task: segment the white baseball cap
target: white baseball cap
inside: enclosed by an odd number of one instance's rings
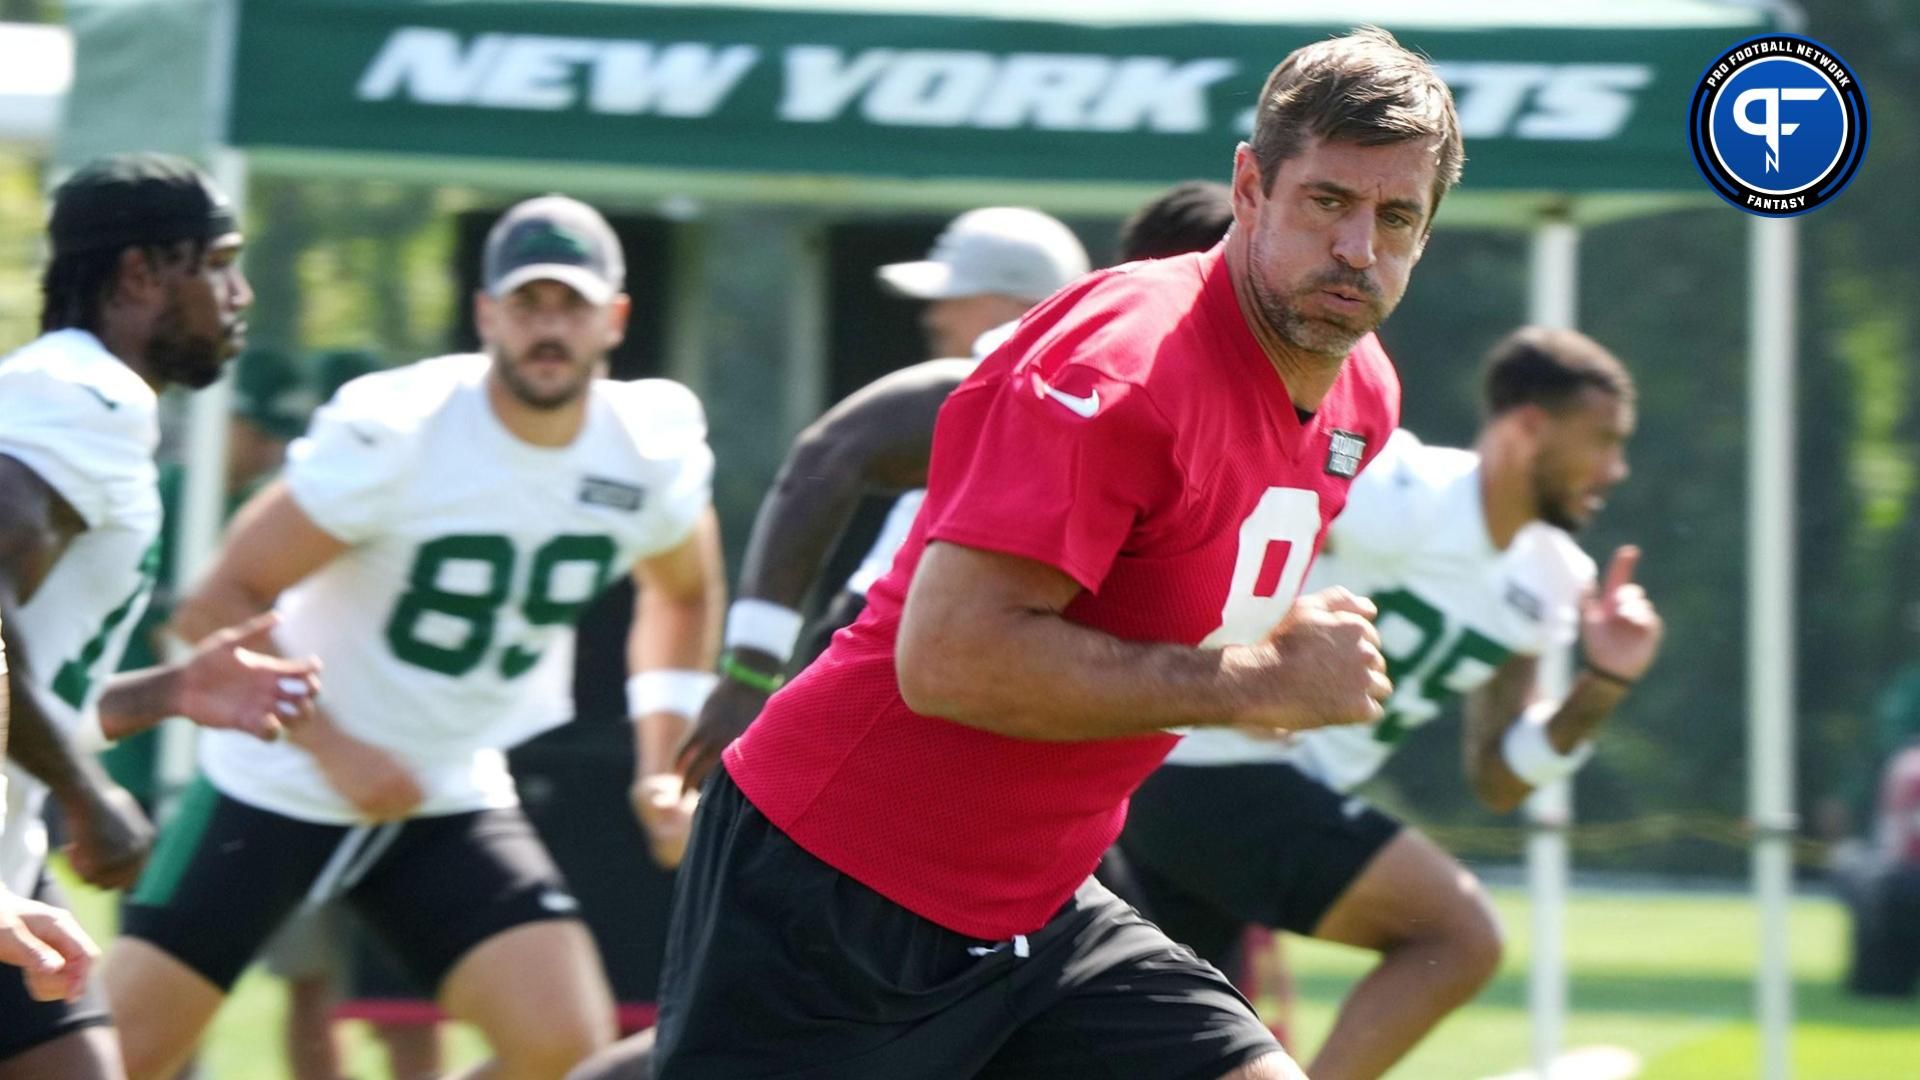
[[[1089,259],[1081,243],[1065,225],[1047,214],[1026,208],[996,207],[971,210],[952,221],[937,239],[925,260],[882,265],[875,273],[882,284],[899,295],[924,301],[987,294],[1000,294],[1031,301],[1041,300],[1090,270]]]

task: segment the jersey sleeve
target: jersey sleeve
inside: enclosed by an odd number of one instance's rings
[[[624,385],[619,409],[656,479],[650,495],[656,550],[671,548],[686,540],[711,503],[715,459],[708,440],[708,427],[701,402],[691,390],[680,383],[664,379],[645,379]]]
[[[128,498],[129,487],[152,483],[151,445],[147,429],[152,407],[133,401],[121,400],[113,393],[39,369],[10,372],[0,366],[0,453],[20,461],[59,494],[92,529],[110,518],[114,507]]]
[[[1597,566],[1593,559],[1567,534],[1555,529],[1551,546],[1555,566],[1557,590],[1551,602],[1545,623],[1547,647],[1564,648],[1573,645],[1579,637],[1582,598],[1596,584]]]
[[[1083,364],[1017,364],[997,377],[963,386],[943,408],[935,431],[928,489],[929,538],[1036,560],[1060,570],[1094,593],[1142,519],[1174,502],[1183,487],[1171,429],[1142,389]]]
[[[356,544],[371,538],[391,510],[410,455],[415,425],[401,421],[380,408],[386,385],[370,378],[348,383],[314,414],[307,432],[289,446],[283,477],[296,503],[321,528],[346,544]]]

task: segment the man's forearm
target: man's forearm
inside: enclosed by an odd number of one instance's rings
[[[237,625],[270,609],[276,598],[254,596],[236,584],[217,577],[208,580],[177,604],[165,630],[186,643],[194,644],[227,627]],[[273,651],[263,648],[255,651]]]
[[[831,551],[853,517],[862,496],[904,491],[925,485],[937,415],[948,394],[973,368],[968,362],[945,360],[923,363],[887,375],[838,404],[800,436],[756,516],[738,583],[740,597],[764,599],[797,610],[820,577]]]
[[[689,719],[676,713],[655,712],[637,719],[635,732],[636,774],[644,776],[672,772],[674,750],[690,724]]]
[[[109,741],[117,741],[151,728],[177,713],[178,688],[181,672],[178,664],[163,665],[116,674],[105,684],[96,706],[102,732]]]
[[[1128,641],[1063,617],[1082,587],[1067,574],[1045,563],[952,543],[933,542],[923,551],[902,612],[894,653],[895,671],[902,698],[915,712],[1018,738],[1054,741],[1083,741],[1126,736],[1179,727],[1249,724],[1272,729],[1324,723],[1330,697],[1348,682],[1337,669],[1312,667],[1315,648],[1283,655],[1275,641],[1324,619],[1320,605],[1291,614],[1262,643],[1213,649],[1170,643]]]
[[[1628,689],[1617,682],[1583,671],[1576,679],[1568,694],[1548,723],[1548,737],[1555,750],[1564,755],[1572,752],[1580,745],[1589,741],[1626,695]]]
[[[47,785],[62,804],[69,805],[97,794],[107,785],[106,777],[90,754],[80,750],[42,707],[28,680],[30,673],[15,649],[16,655],[7,677],[10,687],[8,698],[8,759]]]
[[[118,741],[158,725],[170,716],[178,715],[183,664],[169,663],[114,675],[104,686],[97,704],[101,730],[108,740]],[[209,582],[206,587],[178,605],[163,632],[193,644],[220,630],[242,622],[267,609],[260,603],[232,588],[221,588],[217,582]],[[249,647],[257,652],[278,654],[269,639],[251,643]]]
[[[857,472],[830,453],[799,453],[785,466],[757,513],[741,568],[739,596],[763,599],[798,611],[822,572],[831,551],[853,517],[865,488]]]
[[[902,693],[914,711],[1008,736],[1047,741],[1084,741],[1138,735],[1172,728],[1230,724],[1248,703],[1245,683],[1237,677],[1236,652],[1167,644],[1130,642],[1066,621],[1051,613],[1035,612],[990,638],[936,635],[896,654]]]
[[[1624,686],[1590,674],[1581,674],[1545,724],[1546,741],[1555,754],[1565,757],[1578,752],[1581,746],[1590,742],[1626,693]],[[1481,801],[1496,812],[1511,812],[1536,789],[1536,784],[1517,773],[1507,757],[1507,740],[1516,725],[1533,723],[1522,710],[1510,710],[1505,724],[1486,728],[1488,735],[1477,742],[1477,760],[1470,762],[1470,778]],[[1474,704],[1469,704],[1469,726],[1474,726]]]

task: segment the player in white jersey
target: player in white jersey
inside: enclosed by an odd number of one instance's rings
[[[1569,536],[1600,510],[1605,492],[1627,476],[1624,448],[1634,424],[1633,386],[1624,366],[1596,342],[1574,331],[1522,328],[1494,347],[1485,372],[1485,424],[1473,451],[1430,447],[1401,430],[1355,483],[1306,588],[1342,586],[1373,601],[1394,693],[1377,725],[1309,732],[1279,742],[1212,730],[1190,734],[1135,795],[1120,846],[1147,914],[1177,939],[1220,964],[1249,922],[1374,950],[1381,962],[1353,991],[1308,1071],[1317,1080],[1380,1076],[1450,1011],[1472,997],[1497,969],[1501,938],[1491,907],[1471,874],[1424,837],[1348,793],[1378,770],[1409,732],[1433,719],[1449,699],[1465,693],[1464,768],[1477,796],[1496,811],[1513,810],[1534,787],[1568,776],[1589,757],[1598,728],[1656,656],[1663,624],[1632,575],[1639,551],[1622,547],[1596,589],[1593,563]],[[1577,643],[1582,667],[1563,701],[1540,698],[1535,676],[1542,653]]]
[[[242,343],[250,290],[236,263],[242,241],[227,199],[187,162],[155,155],[127,155],[93,162],[79,170],[56,191],[48,231],[52,255],[43,279],[42,336],[0,361],[0,632],[10,658],[8,807],[0,847],[0,887],[20,895],[50,896],[42,809],[49,796],[59,803],[71,831],[70,862],[83,879],[101,887],[121,888],[140,872],[151,833],[133,798],[105,777],[86,744],[139,731],[174,713],[267,736],[311,711],[312,665],[251,652],[247,645],[265,643],[270,618],[215,634],[185,662],[111,676],[150,590],[161,515],[153,455],[158,438],[156,390],[173,383],[198,388],[211,384]],[[0,973],[0,1077],[116,1077],[122,1069],[106,1013],[97,998],[80,997],[83,960],[67,969],[64,1000],[46,1001],[48,986],[11,968]]]
[[[636,674],[629,688],[645,791],[666,784],[665,806],[646,803],[667,849],[690,809],[670,771],[670,747],[709,689],[723,590],[704,416],[692,393],[665,379],[618,383],[595,377],[625,328],[624,262],[611,227],[586,204],[551,195],[514,206],[490,232],[476,314],[487,354],[441,357],[346,384],[291,449],[285,474],[242,509],[213,572],[179,608],[174,624],[188,637],[237,613],[275,607],[281,646],[316,652],[326,665],[330,690],[321,715],[272,746],[213,736],[203,740],[204,780],[186,795],[131,903],[106,975],[133,1077],[171,1078],[258,947],[295,907],[343,897],[452,1016],[479,1026],[496,1055],[489,1076],[555,1079],[614,1034],[611,992],[576,903],[518,805],[502,751],[567,719],[575,616],[619,573],[631,572],[640,586],[630,653]]]

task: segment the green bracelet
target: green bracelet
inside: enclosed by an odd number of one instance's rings
[[[748,687],[770,694],[778,690],[785,681],[783,676],[778,674],[769,674],[755,669],[742,662],[729,652],[721,657],[719,665],[720,674]]]

